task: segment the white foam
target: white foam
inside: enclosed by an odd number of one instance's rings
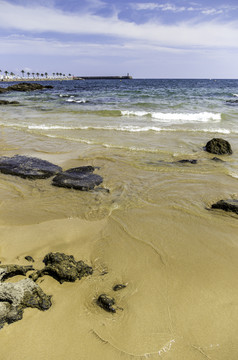
[[[72,97],[74,96],[71,97],[66,100],[67,102],[78,103],[86,103],[86,100],[84,99],[79,99],[77,100]]]
[[[233,94],[233,96],[238,97],[238,94]]]
[[[211,121],[218,122],[221,120],[221,114],[219,113],[201,112],[203,113],[166,113],[156,112],[134,111],[121,111],[122,115],[125,116],[140,116],[138,117],[146,116],[150,116],[152,119],[152,121],[158,121],[164,123],[176,123],[199,122],[207,122]]]

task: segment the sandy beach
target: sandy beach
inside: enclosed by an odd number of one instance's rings
[[[135,133],[120,134],[117,130],[109,130],[114,147],[105,147],[106,137],[103,129],[66,130],[66,123],[62,134],[56,125],[44,134],[49,115],[54,120],[72,116],[71,125],[78,113],[53,110],[39,110],[27,105],[10,110],[3,110],[1,120],[8,119],[2,126],[0,147],[2,156],[27,155],[47,160],[66,169],[86,165],[98,167],[96,173],[103,177],[102,187],[111,191],[93,191],[85,192],[52,186],[52,178],[34,181],[0,173],[0,264],[30,265],[25,259],[26,254],[35,259],[34,268],[43,269],[43,257],[50,252],[62,252],[84,261],[93,268],[93,274],[75,282],[61,284],[48,275],[36,281],[47,295],[52,295],[52,307],[44,312],[34,309],[26,308],[22,320],[5,326],[0,331],[2,345],[1,360],[82,359],[145,359],[198,360],[202,359],[233,360],[237,358],[236,340],[238,328],[236,318],[238,314],[237,301],[238,292],[237,267],[238,248],[237,243],[237,216],[217,210],[209,210],[212,203],[221,199],[237,196],[237,178],[230,175],[236,169],[238,149],[235,133],[226,135],[233,148],[233,156],[220,156],[225,163],[211,161],[213,155],[205,152],[203,148],[210,134],[182,131],[149,133],[149,140],[143,139],[144,133],[137,133],[137,148],[148,143],[146,151],[128,150],[129,139],[133,145]],[[114,298],[118,307],[116,313],[108,313],[97,305],[96,300],[103,292]],[[36,119],[39,114],[41,129],[36,128],[37,123],[26,129],[16,125],[16,119],[25,126],[27,119]],[[184,158],[197,159],[197,165],[173,163]],[[91,130],[91,143],[73,140],[79,138],[78,131],[88,138]],[[115,292],[112,287],[117,284],[126,284],[125,288]],[[159,152],[151,152],[151,145],[159,143]],[[8,280],[14,283],[24,277],[16,276]],[[102,139],[103,146],[93,138]],[[107,123],[112,118],[103,116]],[[88,114],[80,113],[82,120]],[[6,126],[15,121],[13,126]]]

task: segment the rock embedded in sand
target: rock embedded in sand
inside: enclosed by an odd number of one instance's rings
[[[229,142],[221,138],[213,138],[212,140],[208,141],[205,147],[205,150],[210,153],[221,155],[230,154],[228,155],[232,154],[232,151],[231,146]]]
[[[104,309],[104,310],[108,312],[112,312],[114,313],[116,312],[116,308],[114,307],[115,303],[115,299],[110,297],[105,294],[101,294],[98,298],[97,301],[97,305]]]
[[[34,262],[34,260],[31,256],[27,255],[26,257],[25,255],[25,260],[26,260],[30,262]]]
[[[94,187],[102,183],[103,179],[102,177],[96,174],[92,174],[95,169],[95,168],[91,166],[83,166],[81,167],[73,168],[59,174],[54,177],[53,180],[52,184],[55,186],[67,188],[72,188],[78,190],[84,191],[88,191],[94,189]]]
[[[23,178],[36,179],[44,179],[52,176],[62,171],[61,167],[60,167],[49,162],[38,158],[30,157],[20,155],[16,155],[12,157],[0,157],[0,172],[7,174],[18,176]]]
[[[197,160],[195,159],[190,160],[188,159],[183,159],[176,162],[184,164],[188,163],[193,164],[197,164]]]
[[[92,268],[86,264],[82,261],[76,261],[72,255],[66,255],[63,253],[53,253],[51,252],[44,257],[43,261],[46,267],[34,273],[29,276],[35,281],[40,277],[47,275],[51,276],[55,279],[61,283],[65,282],[65,281],[69,282],[73,282],[85,276],[91,275],[93,272]]]
[[[210,160],[217,162],[225,162],[225,161],[219,158],[215,157],[214,157]]]
[[[2,328],[6,322],[9,324],[22,319],[24,309],[28,307],[35,308],[42,310],[46,310],[50,308],[51,304],[51,296],[46,295],[43,291],[33,280],[28,278],[19,281],[15,283],[0,283],[0,328]]]
[[[114,291],[118,291],[123,289],[128,285],[122,284],[118,284],[114,286],[113,289]]]
[[[2,282],[9,278],[19,275],[21,275],[25,276],[26,275],[28,271],[30,271],[34,270],[32,266],[32,265],[27,266],[23,266],[12,264],[14,265],[9,264],[11,265],[0,265],[0,281],[2,281]]]
[[[238,214],[238,200],[232,199],[229,199],[225,200],[221,200],[216,203],[212,205],[212,209],[220,209],[229,212],[233,212],[237,214]]]

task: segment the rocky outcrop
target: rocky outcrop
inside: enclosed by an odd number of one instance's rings
[[[232,212],[236,214],[238,214],[238,200],[232,199],[229,199],[225,200],[221,200],[211,206],[213,210],[214,209],[220,209],[228,212]]]
[[[13,264],[15,265],[0,265],[0,281],[2,282],[9,278],[13,277],[17,275],[21,275],[25,276],[26,275],[28,271],[30,271],[34,270],[32,266],[23,266],[17,265]]]
[[[93,272],[92,268],[86,264],[82,261],[76,261],[72,255],[66,255],[62,253],[53,253],[51,252],[45,256],[43,260],[45,267],[41,270],[39,270],[29,276],[35,281],[40,277],[47,275],[51,276],[55,279],[61,283],[65,282],[65,281],[69,282],[73,282],[85,276],[91,275]]]
[[[21,104],[17,101],[14,101],[0,100],[0,105],[18,105]]]
[[[102,294],[98,297],[97,301],[97,305],[104,309],[105,311],[115,313],[116,311],[115,303],[115,299],[106,295],[107,294]]]
[[[53,164],[45,160],[42,160],[38,158],[30,157],[20,155],[16,155],[12,157],[0,157],[0,172],[7,174],[14,175],[24,178],[35,179],[44,179],[52,176],[58,173],[62,170],[59,166]]]
[[[34,260],[31,256],[27,255],[26,257],[25,255],[25,260],[26,260],[30,262],[34,262]]]
[[[0,93],[2,93],[12,91],[18,91],[22,92],[38,90],[49,89],[53,88],[53,86],[49,85],[42,85],[37,83],[33,83],[21,82],[23,83],[19,83],[6,87],[8,88],[0,88]]]
[[[96,174],[92,174],[95,169],[95,168],[91,166],[83,166],[81,167],[73,168],[59,174],[54,177],[53,180],[52,184],[55,186],[67,188],[72,188],[78,190],[84,191],[88,191],[92,189],[96,186],[102,183],[103,179],[102,177]]]
[[[230,154],[228,155],[232,154],[232,151],[231,146],[229,142],[223,139],[219,138],[213,138],[212,140],[208,141],[205,147],[205,150],[210,153],[221,155]]]
[[[28,278],[19,281],[15,283],[0,283],[0,328],[2,328],[6,322],[9,324],[22,319],[24,310],[26,307],[36,308],[43,311],[49,309],[51,305],[51,296],[46,295],[43,291],[33,280]]]

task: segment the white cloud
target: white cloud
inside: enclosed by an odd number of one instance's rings
[[[150,22],[143,24],[137,24],[121,20],[116,15],[106,18],[89,14],[76,14],[63,13],[62,11],[41,6],[35,7],[26,7],[10,4],[5,1],[0,1],[0,28],[7,30],[24,32],[26,34],[31,34],[57,33],[59,37],[63,34],[83,35],[87,34],[94,35],[101,35],[114,37],[114,43],[118,43],[119,38],[122,45],[129,41],[133,42],[137,45],[146,43],[151,46],[156,47],[185,48],[216,48],[220,47],[225,48],[230,47],[237,48],[238,30],[238,21],[230,23],[206,22],[200,23],[186,22],[177,24],[167,25],[157,22]],[[65,47],[67,49],[68,43],[54,41],[54,49]],[[4,45],[1,43],[1,51],[7,52],[8,47],[6,41]],[[39,44],[39,39],[35,39],[42,48],[44,48],[45,42]],[[90,49],[90,43],[86,46]]]

